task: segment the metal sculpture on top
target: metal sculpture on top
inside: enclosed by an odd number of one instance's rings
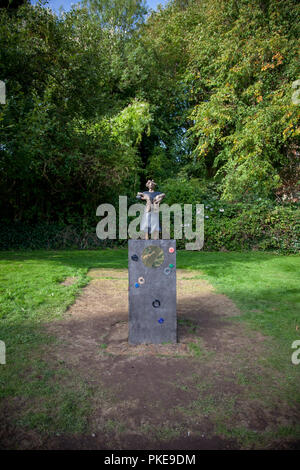
[[[159,221],[159,205],[165,196],[165,194],[161,192],[155,191],[155,186],[157,185],[154,180],[148,180],[146,184],[148,191],[140,192],[137,193],[137,198],[146,201],[146,207],[142,218],[140,230],[144,232],[145,239],[148,240],[150,234],[152,239],[157,240],[159,239],[160,226]]]

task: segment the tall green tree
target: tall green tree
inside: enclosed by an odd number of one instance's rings
[[[114,32],[99,27],[98,19],[86,9],[74,8],[62,18],[39,6],[23,6],[12,18],[5,10],[0,13],[1,78],[6,81],[7,101],[1,109],[0,188],[2,211],[7,220],[21,221],[56,220],[71,222],[81,218],[93,218],[98,204],[117,197],[118,192],[126,192],[137,184],[136,175],[140,166],[138,148],[143,130],[148,131],[151,115],[148,103],[123,92],[119,87],[120,73],[124,59]]]
[[[248,0],[204,0],[184,1],[172,0],[165,9],[151,16],[145,29],[145,39],[150,38],[158,66],[154,76],[162,80],[162,70],[167,70],[163,80],[166,93],[158,94],[159,84],[150,89],[155,90],[163,107],[157,106],[166,127],[158,129],[164,137],[169,133],[179,161],[183,165],[180,175],[217,181],[223,198],[235,200],[247,198],[251,200],[259,196],[272,196],[286,184],[290,174],[296,169],[299,152],[299,107],[292,102],[293,84],[299,77],[299,45],[300,5],[296,0],[279,1],[275,0],[266,1],[254,0],[250,9]],[[175,132],[171,131],[173,118],[177,117],[180,124]],[[174,112],[173,117],[169,111],[173,106]]]
[[[143,24],[147,11],[146,0],[83,0],[83,4],[88,5],[89,10],[96,15],[102,28],[105,28],[120,34],[128,34]]]
[[[282,184],[282,171],[289,163],[291,149],[299,145],[299,107],[292,102],[292,84],[299,76],[299,17],[300,11],[298,2],[291,0],[283,2],[270,0],[269,2],[253,1],[249,9],[249,2],[242,0],[217,2],[209,0],[193,3],[194,14],[198,17],[198,25],[189,32],[189,67],[186,75],[190,88],[191,107],[190,117],[193,123],[190,129],[190,135],[194,143],[194,154],[197,159],[203,161],[208,175],[215,175],[221,185],[224,199],[242,199],[271,194]]]

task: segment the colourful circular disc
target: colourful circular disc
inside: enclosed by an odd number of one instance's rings
[[[174,251],[175,251],[173,247],[170,247],[169,249],[169,253],[174,253]]]
[[[173,264],[169,264],[169,267],[172,268],[175,266]]]
[[[158,321],[161,325],[164,321],[163,317],[162,319],[161,317]]]
[[[135,283],[135,287],[138,288],[139,287],[139,283]]]

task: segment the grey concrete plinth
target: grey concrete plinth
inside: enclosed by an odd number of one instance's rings
[[[128,266],[129,272],[129,344],[146,344],[148,343],[159,344],[168,342],[177,343],[176,296],[176,240],[128,240],[129,248],[128,252],[129,258]],[[145,249],[149,250],[153,246],[153,250],[161,251],[163,252],[153,254],[145,253]]]

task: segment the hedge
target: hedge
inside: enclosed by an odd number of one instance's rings
[[[275,206],[270,202],[253,205],[240,203],[236,204],[222,203],[220,200],[205,204],[204,249],[206,251],[274,250],[286,253],[298,253],[300,248],[300,210],[298,205]],[[83,222],[80,226],[70,225],[59,223],[40,223],[33,225],[17,223],[13,225],[0,224],[0,250],[37,249],[66,249],[70,248],[83,249],[95,249],[100,247],[127,246],[127,240],[99,240],[96,235],[96,222],[94,227]],[[177,240],[177,249],[184,249],[187,239]]]

